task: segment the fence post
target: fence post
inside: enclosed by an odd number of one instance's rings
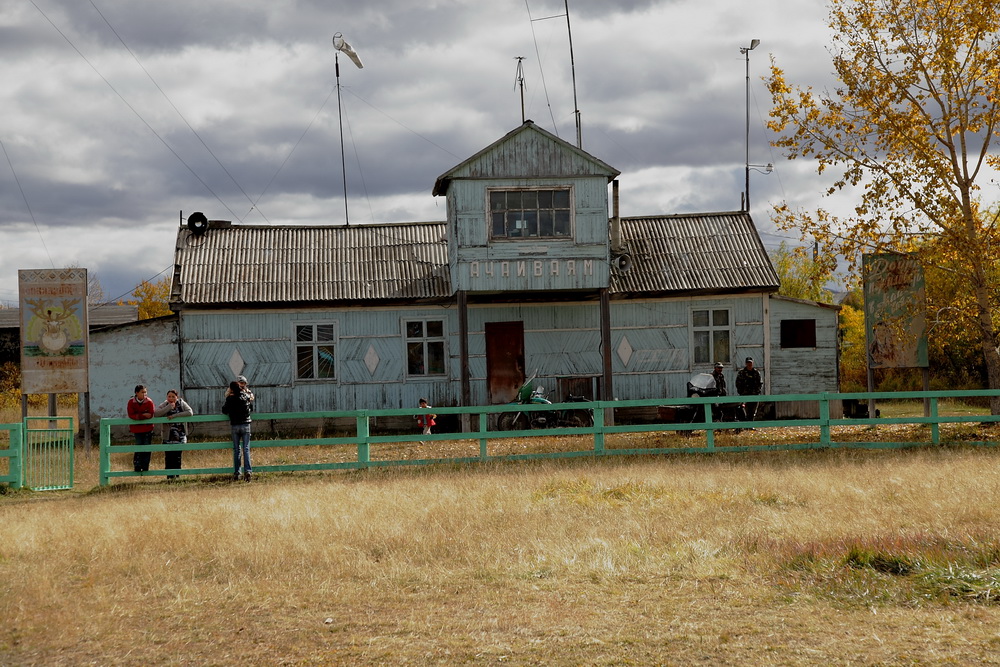
[[[704,405],[704,409],[706,432],[706,448],[709,450],[713,450],[715,445],[714,441],[715,437],[715,433],[712,416],[712,404],[707,402],[702,405]]]
[[[829,447],[831,444],[830,405],[830,400],[828,392],[824,392],[820,395],[819,406],[819,410],[821,423],[820,428],[820,444],[824,447]]]
[[[605,450],[605,435],[604,431],[605,423],[605,410],[595,406],[593,410],[594,424],[594,451],[599,454],[603,454]]]
[[[99,428],[100,432],[99,441],[99,485],[103,487],[109,484],[110,460],[111,430],[110,424],[105,419],[101,419]]]
[[[479,444],[479,456],[480,460],[485,461],[488,459],[488,447],[487,430],[489,419],[489,413],[478,412],[478,431],[480,435]],[[469,413],[463,413],[463,415],[466,419],[470,417]]]
[[[9,431],[10,437],[10,447],[12,454],[9,459],[9,472],[13,480],[11,483],[11,488],[22,488],[24,481],[24,469],[23,464],[25,453],[25,446],[26,438],[24,421],[22,420],[17,428],[14,428]]]
[[[360,411],[356,419],[358,442],[358,461],[366,468],[370,463],[370,441],[369,443],[370,431],[368,413],[365,411]]]
[[[940,437],[938,417],[938,397],[933,397],[929,399],[929,416],[934,420],[931,425],[931,439],[933,445],[940,445]]]

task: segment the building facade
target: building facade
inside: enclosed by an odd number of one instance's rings
[[[177,367],[183,394],[198,412],[215,411],[225,388],[236,375],[248,376],[262,412],[403,408],[425,397],[437,407],[508,403],[525,379],[534,375],[555,402],[571,393],[604,399],[683,398],[689,377],[722,361],[731,380],[748,355],[764,370],[765,390],[836,391],[836,308],[774,297],[779,281],[748,212],[620,218],[618,214],[618,171],[529,121],[436,179],[432,194],[447,198],[446,222],[317,227],[236,225],[217,221],[178,230],[170,307],[177,315]],[[796,377],[790,382],[770,369],[772,364]],[[811,359],[809,373],[798,363],[803,354]],[[813,331],[794,338],[787,327]],[[813,323],[783,324],[786,319]]]

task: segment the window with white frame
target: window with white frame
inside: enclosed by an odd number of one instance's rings
[[[694,364],[709,364],[715,362],[727,364],[731,362],[731,342],[732,338],[730,320],[730,313],[728,309],[694,309],[692,313],[692,331],[694,360]]]
[[[426,320],[409,320],[404,322],[407,363],[407,375],[412,376],[426,376],[445,375],[445,336],[443,320],[433,319]]]
[[[336,358],[335,354],[336,340],[336,328],[334,323],[296,323],[294,327],[295,333],[294,345],[295,349],[296,378],[300,380],[328,380],[336,378]]]
[[[551,238],[569,238],[571,234],[571,190],[567,188],[551,188],[547,189],[497,189],[489,191],[490,223],[490,235],[492,239]]]

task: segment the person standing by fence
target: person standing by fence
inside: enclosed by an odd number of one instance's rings
[[[154,402],[147,396],[147,389],[143,384],[137,384],[134,389],[134,396],[127,402],[127,414],[130,419],[138,421],[144,421],[153,418],[155,410]],[[153,424],[134,424],[129,426],[129,430],[133,434],[136,445],[152,445]],[[151,452],[133,452],[133,468],[135,472],[144,472],[149,470]]]
[[[243,481],[250,482],[252,478],[252,470],[250,454],[251,424],[251,414],[254,409],[254,403],[250,394],[242,391],[238,382],[234,381],[230,383],[222,409],[223,413],[229,417],[233,442],[233,463],[234,467],[233,480],[237,482],[240,478],[241,457],[243,469]]]
[[[760,372],[754,366],[754,361],[752,357],[745,358],[745,366],[738,373],[736,379],[736,385],[737,393],[741,396],[745,396],[760,395],[762,390],[762,380]],[[743,413],[742,417],[743,421],[754,421],[759,404],[755,402],[753,403],[743,403],[741,407]]]
[[[436,425],[436,414],[429,413],[430,407],[426,398],[419,398],[419,405],[421,409],[426,411],[416,416],[418,426],[422,427],[422,435],[430,435],[432,426]],[[422,441],[420,444],[424,444]]]
[[[167,399],[155,408],[154,417],[165,417],[169,420],[179,417],[193,416],[193,410],[190,405],[180,398],[177,390],[172,389],[167,392]],[[168,423],[165,430],[167,434],[164,440],[165,443],[176,443],[181,444],[186,443],[187,429],[185,423]],[[165,468],[169,470],[176,470],[181,468],[182,456],[182,450],[164,452]],[[176,479],[178,475],[168,475],[167,480]]]

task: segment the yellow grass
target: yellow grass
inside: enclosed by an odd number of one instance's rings
[[[383,470],[349,473],[267,475],[249,485],[202,481],[122,483],[101,492],[12,493],[0,497],[0,664],[621,664],[1000,664],[1000,603],[978,582],[994,582],[1000,567],[1000,453],[992,449],[939,449],[902,452],[817,452],[653,458]],[[96,467],[96,461],[78,456],[80,468]]]

